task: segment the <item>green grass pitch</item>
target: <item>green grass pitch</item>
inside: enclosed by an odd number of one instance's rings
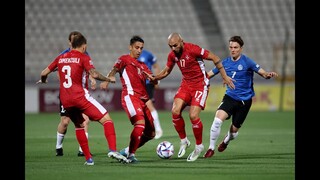
[[[162,180],[210,180],[228,180],[232,179],[241,180],[284,180],[295,179],[295,112],[250,112],[245,122],[239,132],[239,136],[229,144],[228,148],[222,153],[216,150],[215,155],[207,160],[200,156],[195,162],[187,162],[186,158],[194,149],[195,142],[187,112],[183,114],[185,120],[188,137],[192,144],[183,158],[177,158],[177,152],[179,148],[179,138],[172,125],[170,111],[160,111],[159,115],[164,134],[160,139],[150,141],[136,152],[136,156],[139,161],[139,164],[122,164],[113,159],[107,158],[107,143],[104,138],[102,126],[97,122],[91,122],[89,128],[89,145],[95,162],[94,166],[84,166],[85,158],[77,156],[78,146],[75,136],[74,125],[70,124],[63,144],[64,156],[60,157],[55,157],[56,131],[60,118],[59,113],[25,114],[25,179],[30,180],[63,180],[67,179],[82,180],[118,180],[122,179],[139,180],[143,179]],[[132,127],[125,113],[120,112],[110,112],[115,124],[118,150],[127,147]],[[172,142],[175,148],[175,153],[171,159],[160,159],[155,152],[157,144],[164,140]],[[214,112],[203,112],[199,115],[204,125],[203,142],[205,149],[204,154],[209,144],[209,131],[213,120]],[[227,120],[223,123],[218,144],[225,135],[231,120]]]

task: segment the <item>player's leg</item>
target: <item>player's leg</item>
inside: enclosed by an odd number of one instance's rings
[[[138,98],[137,98],[133,96],[125,96],[122,101],[122,105],[126,112],[129,118],[132,125],[133,125],[133,129],[131,133],[130,138],[129,146],[121,150],[120,153],[121,154],[127,157],[131,162],[132,163],[137,163],[138,161],[135,156],[135,153],[139,147],[143,146],[145,143],[151,140],[155,137],[155,130],[153,118],[149,108],[147,107],[145,103]]]
[[[223,122],[228,116],[228,114],[223,110],[217,110],[214,120],[212,123],[210,130],[210,141],[209,147],[207,151],[204,155],[205,158],[209,158],[213,156],[214,154],[215,147],[216,141],[217,141],[221,131],[221,127],[223,123]]]
[[[172,114],[172,121],[175,129],[179,136],[180,140],[180,147],[178,153],[178,158],[183,157],[186,151],[186,148],[190,147],[191,144],[187,137],[185,127],[185,123],[184,119],[182,115],[182,111],[186,106],[185,101],[180,98],[175,98],[173,104],[171,112]]]
[[[153,117],[149,109],[150,108],[145,107],[144,110],[145,127],[145,128],[142,135],[140,139],[140,143],[138,148],[139,148],[149,141],[155,138],[155,129]]]
[[[148,108],[146,108],[145,113],[145,128],[142,135],[141,134],[140,142],[138,148],[139,148],[145,144],[147,142],[151,140],[155,137],[155,129],[153,123],[154,122],[152,118],[152,116]],[[129,153],[129,146],[126,146],[128,147],[122,149],[120,152],[123,156],[128,157]]]
[[[85,133],[85,129],[83,124],[84,120],[82,113],[79,109],[75,108],[68,108],[68,111],[70,118],[74,124],[75,128],[75,132],[77,140],[84,154],[84,156],[86,160],[85,165],[94,165],[94,164],[91,153],[90,152],[88,139]]]
[[[128,159],[124,156],[120,154],[117,150],[116,134],[114,124],[112,118],[111,118],[109,113],[105,111],[107,113],[99,120],[98,120],[100,124],[102,124],[104,131],[104,135],[106,140],[108,144],[108,157],[113,158],[123,163],[129,163]]]
[[[201,107],[196,105],[197,106],[193,105],[190,107],[189,116],[190,120],[192,124],[192,128],[194,136],[196,141],[195,143],[195,147],[194,151],[191,152],[187,159],[187,161],[194,161],[198,158],[200,154],[204,149],[204,147],[202,143],[203,127],[203,125],[199,115],[202,109]]]
[[[144,116],[134,116],[130,119],[133,125],[133,129],[130,135],[129,150],[128,159],[132,160],[133,163],[137,162],[137,159],[135,158],[135,154],[137,150],[140,146],[141,138],[145,129],[145,121],[143,117]]]
[[[203,134],[203,124],[200,118],[200,112],[205,109],[206,102],[208,95],[209,91],[207,87],[197,87],[189,89],[191,90],[190,95],[191,100],[190,102],[191,106],[189,112],[189,116],[192,126],[193,133],[196,141],[195,144],[195,148],[193,152],[188,156],[187,161],[195,161],[199,157],[201,153],[204,149],[204,146],[202,142]]]
[[[63,156],[63,141],[65,136],[67,132],[67,128],[69,123],[70,123],[70,118],[66,115],[68,115],[66,111],[63,107],[63,106],[60,101],[60,121],[57,128],[56,148],[56,156]]]
[[[154,139],[158,139],[163,135],[163,131],[161,127],[158,113],[154,106],[154,105],[151,99],[147,101],[146,104],[149,109],[154,120],[153,121],[155,129],[156,135],[154,138]]]
[[[83,126],[84,124],[85,132],[88,139],[89,135],[88,137],[88,131],[89,121],[90,121],[88,116],[84,114],[82,114],[84,119]],[[84,156],[84,154],[80,146],[79,147],[78,156]]]
[[[223,152],[227,147],[230,141],[235,139],[238,135],[238,132],[241,127],[243,124],[251,107],[252,103],[252,99],[248,99],[250,100],[242,101],[236,101],[233,103],[237,105],[234,106],[237,106],[237,110],[232,116],[232,123],[227,134],[221,143],[219,144],[218,149],[219,152]]]
[[[224,121],[232,116],[234,111],[234,110],[232,109],[237,108],[237,102],[229,96],[225,95],[222,100],[222,101],[219,105],[215,114],[215,117],[210,130],[210,143],[209,147],[207,151],[204,155],[205,158],[209,158],[209,157],[213,156],[215,148],[216,141],[217,141],[221,131],[221,127]]]
[[[156,133],[156,135],[154,139],[158,139],[163,135],[163,131],[161,127],[158,113],[154,105],[155,100],[154,98],[154,94],[155,86],[153,84],[149,83],[146,86],[148,95],[150,99],[150,100],[146,102],[146,104],[150,111],[154,120],[154,124]]]

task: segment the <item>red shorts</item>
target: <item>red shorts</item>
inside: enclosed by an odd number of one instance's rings
[[[146,105],[146,100],[143,100],[136,96],[129,95],[125,95],[127,96],[122,97],[122,106],[126,112],[128,117],[130,120],[132,125],[138,120],[145,119],[147,125],[147,121],[149,121],[153,126],[153,118],[149,109]]]
[[[65,107],[69,115],[73,122],[78,122],[82,123],[84,120],[82,116],[82,113],[86,114],[89,118],[91,120],[97,121],[103,118],[104,115],[108,113],[106,109],[95,99],[91,96],[87,96],[80,99],[74,100],[73,102],[73,106],[71,107]]]
[[[207,86],[204,86],[192,87],[192,85],[189,85],[185,83],[182,83],[179,88],[174,98],[179,98],[183,100],[190,106],[198,106],[202,108],[203,111],[205,108],[207,97],[208,97],[209,89]]]

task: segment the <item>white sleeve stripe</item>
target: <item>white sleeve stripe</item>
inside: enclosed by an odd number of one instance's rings
[[[205,49],[201,48],[201,53],[199,54],[203,55],[204,54],[204,50]]]

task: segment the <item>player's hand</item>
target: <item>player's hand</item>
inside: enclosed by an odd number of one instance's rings
[[[159,83],[157,84],[155,84],[154,87],[155,89],[159,89]],[[158,82],[159,82],[159,81],[158,80]]]
[[[269,79],[274,77],[278,77],[278,74],[274,72],[268,72],[266,76],[266,79]]]
[[[229,88],[234,89],[235,89],[235,86],[233,82],[235,81],[235,80],[228,76],[227,75],[226,79],[223,79],[223,86],[227,85]]]
[[[94,79],[95,80],[91,80],[91,89],[94,90],[96,89],[96,80]]]
[[[104,81],[100,83],[100,89],[106,90],[108,88],[109,82],[108,81]]]
[[[44,84],[48,82],[47,80],[44,82],[41,81],[41,79],[37,81],[36,84]]]
[[[143,72],[146,76],[148,80],[152,81],[156,80],[154,76],[153,75],[148,73],[144,71]]]
[[[109,79],[111,83],[115,83],[116,81],[116,80],[115,76],[111,76],[106,78],[110,78]]]
[[[94,78],[90,75],[89,74],[90,86],[91,84],[91,89],[94,90],[96,89],[96,79]]]
[[[159,84],[159,82],[155,77],[155,76],[144,71],[143,72],[146,76],[146,77],[151,83],[155,85]]]

